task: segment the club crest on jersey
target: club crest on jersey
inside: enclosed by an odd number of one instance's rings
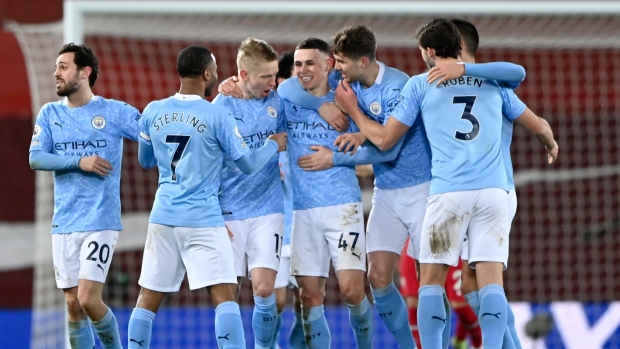
[[[33,133],[32,138],[34,138],[38,136],[41,132],[42,129],[41,129],[40,125],[36,124],[35,124]]]
[[[376,101],[375,101],[370,104],[370,110],[374,115],[378,115],[381,113],[382,109],[380,103]]]
[[[275,118],[277,117],[277,113],[276,109],[272,106],[268,106],[267,109],[267,111],[269,115],[271,118]]]
[[[104,128],[106,125],[106,121],[104,117],[102,116],[96,116],[92,119],[91,124],[93,127],[94,128],[99,130]]]

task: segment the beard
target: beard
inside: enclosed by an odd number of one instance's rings
[[[69,81],[63,79],[64,87],[57,87],[57,91],[56,92],[58,96],[65,97],[69,96],[74,93],[78,91],[79,85],[79,81],[77,76],[76,74],[75,78]]]
[[[207,85],[204,92],[204,96],[207,97],[211,96],[213,88],[214,88],[216,81],[214,80],[213,82]]]

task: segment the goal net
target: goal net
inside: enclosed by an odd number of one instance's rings
[[[99,59],[101,73],[94,89],[95,94],[128,102],[142,110],[150,100],[165,98],[178,90],[179,83],[175,68],[178,51],[190,44],[203,44],[214,52],[222,79],[237,73],[235,60],[237,45],[249,35],[266,40],[280,52],[291,51],[300,40],[313,36],[329,41],[334,32],[346,25],[367,24],[377,33],[378,59],[413,76],[426,70],[414,38],[415,30],[433,17],[465,18],[477,26],[481,37],[477,61],[511,61],[525,66],[528,76],[516,92],[534,112],[550,121],[560,145],[560,160],[555,166],[547,166],[543,149],[525,131],[516,128],[512,149],[519,206],[511,235],[510,266],[506,273],[506,290],[510,301],[541,303],[561,301],[608,302],[620,295],[620,238],[620,119],[620,78],[620,8],[611,2],[581,2],[559,1],[535,2],[507,1],[424,1],[418,2],[372,1],[177,1],[65,1],[65,23],[9,26],[19,39],[27,64],[34,117],[44,103],[56,100],[52,67],[62,42],[83,42],[93,48]],[[157,171],[143,171],[137,161],[137,144],[126,141],[121,183],[124,226],[105,287],[105,302],[115,310],[125,344],[129,316],[139,293],[138,279],[148,216],[157,186]],[[61,291],[56,290],[52,263],[49,225],[53,207],[53,182],[49,173],[36,173],[36,255],[31,348],[66,348],[64,299]],[[213,314],[206,292],[189,292],[185,283],[180,292],[168,296],[155,322],[152,348],[185,348],[214,347]],[[355,344],[334,278],[328,281],[326,301],[334,348],[348,348]],[[250,319],[252,296],[247,281],[240,298],[248,343],[252,342]],[[375,344],[378,349],[396,345],[377,317]],[[288,309],[282,327],[287,328],[293,323]],[[372,190],[372,182],[364,181],[365,190]]]

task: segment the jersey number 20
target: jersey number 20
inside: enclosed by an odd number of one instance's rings
[[[456,139],[465,141],[469,141],[474,139],[478,136],[480,127],[478,119],[471,113],[471,111],[476,100],[476,96],[454,96],[453,99],[453,104],[465,104],[464,110],[462,114],[461,119],[467,120],[472,124],[472,128],[470,132],[464,133],[456,131],[455,136]]]

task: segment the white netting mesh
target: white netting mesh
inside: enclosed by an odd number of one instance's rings
[[[479,61],[512,61],[527,68],[528,77],[517,92],[533,111],[550,121],[561,147],[561,159],[555,167],[548,167],[539,145],[522,130],[516,130],[512,150],[518,188],[519,208],[513,227],[510,268],[507,272],[506,289],[511,300],[546,302],[558,300],[606,301],[615,299],[620,292],[619,250],[620,192],[620,122],[618,118],[620,82],[620,21],[617,16],[460,16],[478,25],[482,46],[477,57]],[[85,43],[93,48],[100,60],[101,73],[94,90],[99,95],[126,101],[142,110],[149,101],[172,95],[178,88],[178,79],[174,68],[177,53],[188,44],[204,44],[216,54],[221,78],[236,73],[235,58],[238,43],[250,35],[272,42],[278,51],[292,50],[297,42],[312,35],[328,40],[333,33],[345,25],[365,23],[377,32],[379,60],[413,75],[425,70],[413,37],[416,29],[430,18],[408,14],[397,16],[334,16],[268,15],[212,16],[90,15],[85,18]],[[105,301],[117,310],[121,331],[125,337],[129,312],[137,298],[137,286],[146,221],[156,187],[157,173],[141,171],[136,160],[136,144],[127,143],[122,175],[122,199],[125,227],[109,275]],[[55,291],[48,224],[51,218],[51,180],[37,174],[37,255],[32,348],[59,348],[62,341],[62,322],[41,317],[51,311],[61,315],[63,306],[62,292]],[[205,293],[190,293],[185,285],[182,291],[169,297],[157,319],[153,347],[166,348],[208,346],[213,333],[212,318]],[[55,99],[51,67],[61,44],[61,26],[14,26],[27,60],[35,115],[42,104]],[[337,313],[332,323],[333,347],[350,347],[351,338],[346,320]],[[337,285],[330,279],[326,301],[328,305],[341,305]],[[380,332],[375,343],[377,348],[393,346],[390,336]],[[251,305],[251,291],[245,286],[241,299],[242,306]]]

